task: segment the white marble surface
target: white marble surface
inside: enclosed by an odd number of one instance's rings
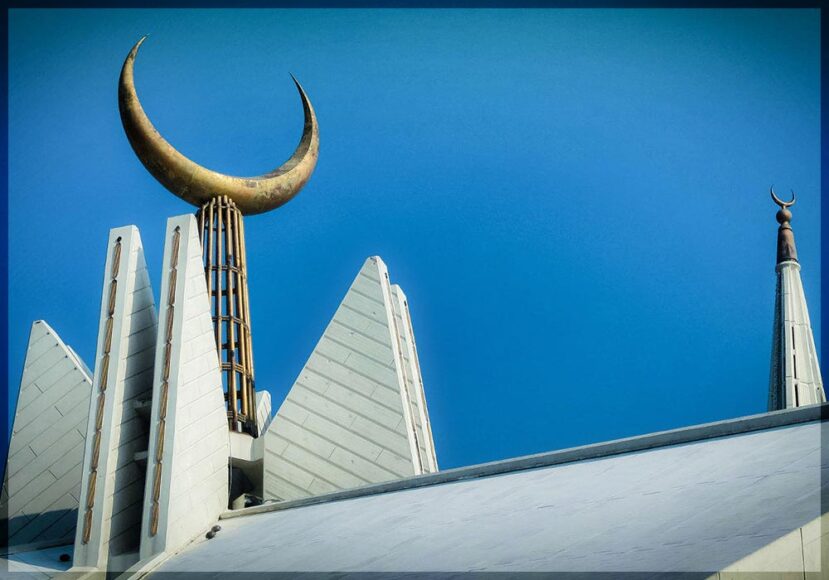
[[[723,570],[802,528],[807,529],[820,516],[821,424],[811,422],[613,456],[307,506],[222,520],[223,530],[213,540],[202,540],[160,566],[159,572],[213,572],[212,577],[222,577],[223,571],[316,572],[379,572],[386,576],[404,572],[491,571],[654,572]],[[798,567],[788,559],[773,560],[768,569]]]
[[[110,559],[137,552],[140,539],[141,509],[145,470],[135,459],[136,454],[147,450],[146,420],[139,415],[133,402],[150,398],[156,334],[156,310],[139,231],[135,226],[124,226],[110,230],[102,283],[101,304],[93,386],[90,402],[81,488],[81,505],[85,506],[88,495],[100,386],[105,371],[107,380],[101,424],[101,439],[92,513],[91,533],[88,544],[83,542],[84,507],[79,510],[74,555],[74,565],[105,568]],[[121,242],[113,316],[108,368],[104,371],[102,362],[106,349],[106,326],[109,315],[109,299],[115,250],[119,237]]]
[[[81,481],[81,474],[92,380],[84,364],[45,321],[36,321],[32,325],[15,414],[8,456],[0,513],[9,518],[8,539],[10,545],[15,545],[74,538]]]
[[[167,223],[161,281],[158,334],[155,351],[155,365],[149,438],[148,463],[141,522],[141,560],[165,551],[171,552],[208,530],[227,507],[229,438],[222,383],[202,259],[202,250],[195,218],[188,214],[170,218]],[[160,405],[168,320],[168,299],[171,289],[172,247],[176,228],[180,228],[180,236],[172,314],[172,335],[162,459],[160,464],[155,463],[160,425]],[[151,534],[150,519],[155,471],[160,469],[161,485],[158,529],[155,535]]]
[[[401,336],[394,312],[394,301],[386,267],[379,257],[371,257],[365,262],[327,328],[275,416],[265,436],[264,471],[264,497],[291,500],[422,473],[414,418],[420,410],[412,405],[406,375],[412,371],[404,356],[409,346]]]

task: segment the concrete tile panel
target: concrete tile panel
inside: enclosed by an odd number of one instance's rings
[[[296,445],[289,445],[282,456],[283,460],[302,467],[314,474],[314,478],[323,480],[339,489],[353,487],[365,484],[367,480],[346,470],[339,464],[335,464],[308,451]]]
[[[265,452],[277,455],[284,455],[287,444],[298,446],[308,450],[321,457],[329,458],[338,445],[335,442],[328,440],[308,429],[296,424],[290,418],[284,417],[282,426],[279,431],[266,441]]]
[[[371,399],[368,394],[358,392],[333,382],[327,381],[313,372],[306,372],[297,380],[297,384],[307,388],[302,391],[309,394],[313,392],[322,400],[334,401],[345,409],[356,414],[359,413],[369,417],[376,422],[390,429],[394,429],[400,422],[400,413],[393,408],[386,407]]]
[[[25,526],[28,532],[9,537],[11,544],[53,541],[64,536],[64,532],[53,527],[61,514],[53,513],[59,510],[77,510],[77,502],[72,494],[77,495],[80,487],[80,471],[78,467],[83,455],[83,436],[75,429],[79,425],[86,425],[92,380],[77,368],[78,358],[45,321],[37,321],[32,325],[10,442],[0,510],[9,516],[9,530],[20,530]],[[67,408],[72,401],[76,405]]]
[[[346,308],[339,308],[332,323],[347,330],[358,332],[365,336],[382,344],[388,344],[390,347],[388,329],[386,325],[370,317],[364,315],[357,311]]]
[[[271,476],[281,479],[288,483],[293,487],[303,490],[303,494],[308,489],[313,481],[315,476],[303,468],[296,465],[285,458],[284,453],[279,456],[270,460],[265,462],[265,471],[266,477],[265,484],[268,485],[269,481],[268,477]],[[290,495],[283,495],[279,496],[273,495],[286,500]],[[290,493],[290,490],[282,490]]]
[[[73,449],[79,441],[83,440],[76,431],[71,430],[62,438],[57,438],[51,442],[50,446],[43,449],[33,449],[37,455],[36,459],[8,478],[8,490],[13,493],[23,488],[55,464],[61,461],[69,451]]]
[[[325,439],[365,457],[376,457],[383,448],[380,443],[374,441],[361,433],[354,431],[330,421],[325,418],[318,415],[310,415],[303,425],[304,429]]]
[[[385,469],[394,473],[399,477],[407,477],[413,475],[413,467],[411,459],[402,457],[400,455],[384,449],[375,460],[377,464]]]
[[[306,489],[298,486],[290,481],[275,473],[266,471],[264,475],[267,487],[270,491],[272,499],[281,499],[290,497],[299,498],[309,497],[313,494]],[[313,483],[313,477],[308,485],[309,489]],[[283,470],[280,467],[280,472]]]
[[[391,480],[400,477],[400,473],[386,469],[376,460],[368,460],[341,447],[337,447],[329,458],[337,464],[344,466],[344,468],[353,473],[357,473],[365,477],[372,482],[379,482]]]

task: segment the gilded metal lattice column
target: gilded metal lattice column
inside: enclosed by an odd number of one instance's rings
[[[214,198],[203,205],[197,213],[203,250],[208,295],[210,299],[217,347],[222,374],[229,426],[233,430],[258,436],[255,393],[253,356],[251,347],[250,316],[247,282],[243,218],[235,203],[226,196]]]

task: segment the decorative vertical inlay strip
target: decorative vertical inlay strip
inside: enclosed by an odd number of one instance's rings
[[[421,416],[424,420],[422,427],[423,435],[427,448],[427,453],[432,460],[433,465],[429,468],[437,470],[437,462],[434,450],[434,443],[425,398],[425,393],[417,351],[417,347],[411,320],[411,314],[409,309],[407,300],[403,300],[405,319],[409,332],[409,338],[411,342],[412,352],[414,358],[413,363],[416,370],[418,382],[417,386],[419,395],[418,397],[419,403],[422,407]]]
[[[154,458],[154,476],[151,509],[150,535],[155,536],[158,530],[159,508],[159,503],[161,487],[162,463],[166,425],[166,418],[169,388],[169,379],[171,363],[171,355],[177,274],[177,268],[181,235],[179,226],[174,231],[168,279],[168,286],[164,354],[159,399],[156,450]]]
[[[120,268],[121,248],[122,237],[118,237],[115,243],[110,274],[109,294],[107,312],[107,318],[104,329],[104,338],[101,356],[99,385],[95,419],[95,430],[93,438],[92,452],[85,509],[82,543],[87,544],[90,539],[100,451],[105,401],[105,395],[108,383],[110,350],[112,342],[113,322],[117,289],[117,280]]]
[[[410,431],[414,442],[414,454],[419,470],[418,474],[424,474],[423,461],[420,455],[420,443],[417,433],[411,392],[408,383],[409,370],[405,363],[401,332],[397,322],[397,317],[394,304],[397,303],[397,310],[401,309],[399,297],[392,293],[389,273],[384,271],[385,285],[381,281],[381,286],[384,298],[388,305],[389,324],[394,338],[392,349],[397,351],[397,362],[402,380],[402,400],[404,417],[408,415]]]

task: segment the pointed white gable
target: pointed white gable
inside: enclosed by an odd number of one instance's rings
[[[221,376],[202,259],[202,249],[194,216],[188,214],[168,219],[163,262],[158,332],[156,347],[146,484],[141,524],[141,560],[160,553],[175,551],[195,537],[205,533],[228,506],[228,428]]]
[[[147,447],[146,419],[139,414],[138,405],[151,396],[156,330],[156,311],[139,232],[133,225],[114,229],[110,232],[104,275],[93,385],[86,436],[80,500],[73,563],[75,567],[104,569],[113,561],[128,562],[137,558],[145,472],[143,461]]]
[[[395,318],[393,299],[386,266],[379,257],[370,257],[364,264],[265,434],[264,473],[264,497],[288,500],[424,473],[418,449],[414,417],[417,412],[407,389],[407,369],[404,357],[404,348]]]
[[[81,473],[92,379],[84,364],[45,321],[37,321],[32,324],[18,398],[9,450],[0,511],[8,520],[6,545],[15,546],[40,543],[70,542],[74,539],[81,482]]]

